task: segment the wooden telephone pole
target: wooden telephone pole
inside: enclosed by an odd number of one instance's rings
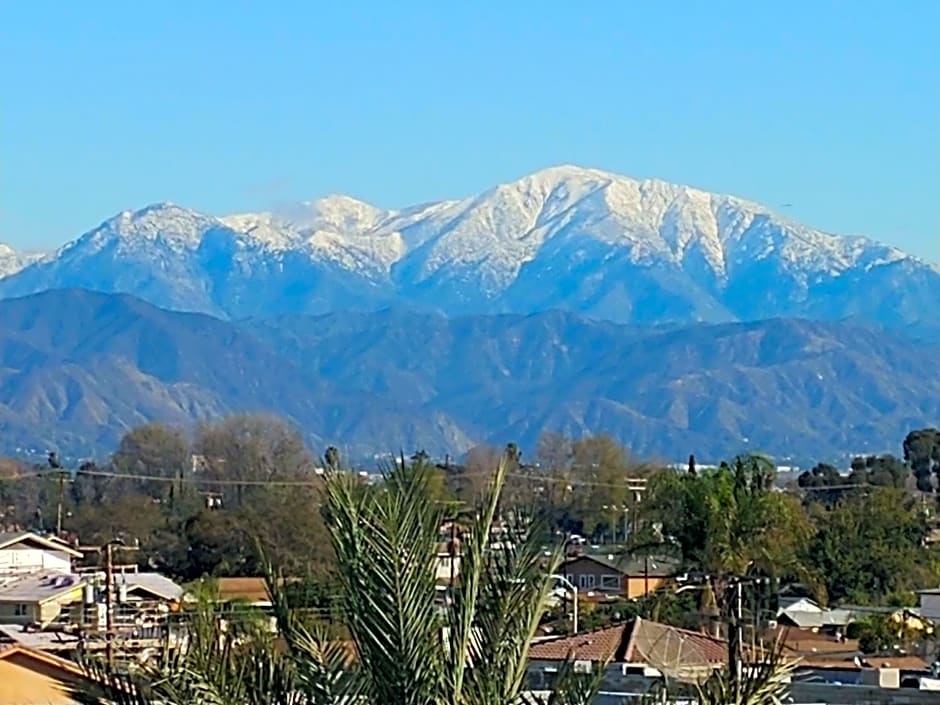
[[[729,587],[729,598],[730,613],[728,629],[728,656],[729,670],[733,688],[733,697],[737,699],[743,675],[743,655],[742,651],[743,639],[743,606],[742,579],[734,578],[732,583]]]
[[[110,541],[103,546],[105,553],[105,637],[106,662],[111,669],[114,664],[114,569],[113,552],[115,547],[126,548],[126,544],[123,540],[118,538]]]

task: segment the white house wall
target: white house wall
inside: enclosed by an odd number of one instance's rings
[[[21,546],[13,546],[0,550],[0,573],[35,571],[45,570],[71,573],[71,558],[63,552],[52,551],[27,547]]]

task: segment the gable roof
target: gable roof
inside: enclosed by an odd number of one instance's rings
[[[789,611],[794,610],[798,611],[817,612],[821,613],[825,611],[816,601],[811,598],[803,596],[782,596],[778,599],[780,611]]]
[[[142,591],[161,599],[168,601],[176,601],[181,600],[185,592],[183,588],[170,579],[158,573],[148,572],[146,573],[123,573],[115,576],[115,582],[120,585],[122,583],[126,584],[128,592]]]
[[[0,582],[0,602],[37,603],[43,603],[84,587],[85,580],[82,576],[54,571],[42,571],[18,575]]]
[[[0,550],[6,549],[11,547],[18,543],[30,543],[46,550],[65,553],[70,556],[76,558],[81,558],[83,554],[60,540],[44,537],[29,531],[20,531],[16,532],[0,532]]]
[[[90,680],[80,665],[74,662],[47,652],[34,649],[18,644],[0,644],[0,660],[5,660],[17,655],[23,656],[71,675]]]
[[[549,661],[586,660],[596,662],[603,662],[609,659],[616,660],[617,651],[623,651],[624,640],[627,627],[623,624],[566,637],[550,638],[531,645],[529,655],[530,660]]]
[[[675,574],[679,567],[679,563],[675,558],[650,556],[648,558],[641,556],[606,554],[583,554],[569,558],[563,563],[562,569],[584,560],[593,562],[622,576],[629,576],[638,577],[648,575],[652,577],[667,577]]]
[[[529,659],[545,661],[588,660],[600,663],[609,659],[618,663],[648,664],[660,668],[674,662],[687,662],[691,665],[717,666],[727,660],[727,642],[696,632],[640,618],[625,624],[596,630],[572,636],[546,640],[533,644],[530,648]]]
[[[788,609],[780,612],[777,618],[777,622],[788,622],[801,629],[809,629],[822,627],[824,623],[822,612],[810,611],[799,609]]]

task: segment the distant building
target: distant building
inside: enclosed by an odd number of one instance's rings
[[[607,597],[618,596],[634,599],[648,594],[666,586],[679,567],[678,563],[675,559],[650,556],[628,556],[584,554],[567,560],[558,571],[579,588],[580,597]]]
[[[68,618],[72,604],[81,603],[85,581],[80,575],[55,571],[40,571],[8,577],[0,583],[0,624],[47,625],[55,621]]]
[[[58,571],[64,573],[71,573],[73,559],[82,557],[81,553],[59,540],[44,537],[27,531],[0,533],[0,576],[11,574],[38,571]]]

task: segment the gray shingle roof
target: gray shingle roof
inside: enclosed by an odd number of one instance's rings
[[[44,602],[69,592],[84,585],[85,581],[82,576],[52,571],[44,571],[14,576],[0,582],[0,602],[8,603],[15,602],[23,603]]]
[[[675,574],[681,565],[676,558],[649,555],[648,560],[643,556],[600,554],[584,554],[567,559],[566,565],[585,559],[593,561],[622,575],[641,576],[648,570],[650,576],[669,576]]]
[[[129,592],[139,588],[165,600],[180,600],[184,593],[184,589],[169,578],[157,573],[129,573],[116,575],[115,580],[118,585],[126,584]]]

